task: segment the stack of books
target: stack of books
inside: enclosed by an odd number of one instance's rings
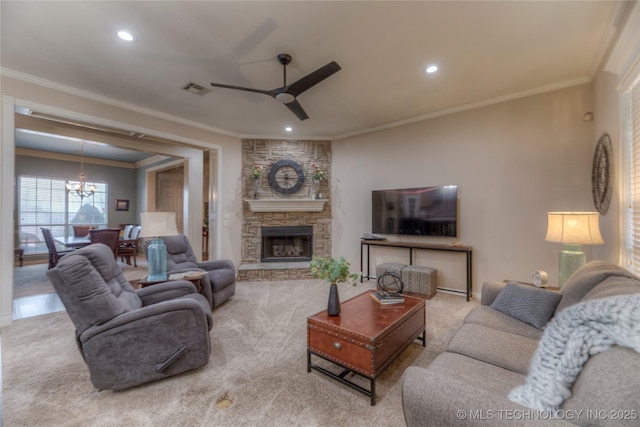
[[[185,272],[170,274],[168,278],[170,280],[179,280],[186,279],[184,280],[198,279],[202,277],[206,272],[202,271],[189,271]]]
[[[398,304],[404,302],[404,297],[399,294],[394,294],[388,293],[378,290],[370,294],[374,300],[382,304]]]

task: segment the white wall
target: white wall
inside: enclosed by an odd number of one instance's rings
[[[547,211],[593,211],[591,196],[591,169],[594,123],[582,121],[584,113],[592,111],[590,85],[582,85],[368,134],[333,142],[333,253],[351,258],[353,267],[359,268],[360,253],[359,242],[362,232],[371,232],[371,190],[454,184],[459,186],[459,241],[474,247],[474,292],[479,292],[483,281],[509,279],[530,281],[533,272],[541,268],[549,273],[551,282],[557,283],[559,244],[544,241]],[[464,289],[464,255],[423,252],[415,263],[437,267],[440,286]],[[381,261],[408,261],[407,255],[397,250],[379,252],[372,263],[372,268]],[[395,239],[448,243],[453,239],[388,236]],[[587,258],[591,259],[591,248],[585,247]]]

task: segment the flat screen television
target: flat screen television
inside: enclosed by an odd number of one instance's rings
[[[386,190],[372,190],[372,233],[379,234],[414,235],[431,236],[457,237],[458,228],[457,223],[457,186],[443,186]]]

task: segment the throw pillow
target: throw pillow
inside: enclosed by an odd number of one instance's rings
[[[503,289],[496,298],[491,307],[497,310],[521,321],[529,324],[539,329],[543,329],[553,314],[562,296],[561,294],[536,287],[510,282]]]

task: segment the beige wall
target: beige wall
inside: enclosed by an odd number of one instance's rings
[[[550,273],[552,283],[557,280],[559,244],[545,242],[546,212],[553,210],[592,210],[590,173],[593,148],[600,132],[609,126],[614,142],[617,116],[606,104],[616,102],[612,94],[613,83],[604,76],[596,81],[595,95],[607,114],[603,114],[592,106],[591,85],[583,85],[333,142],[332,191],[334,254],[346,256],[352,260],[355,270],[359,268],[359,238],[363,232],[370,232],[370,194],[373,189],[453,184],[459,185],[460,211],[460,227],[459,240],[474,247],[474,292],[479,292],[483,280],[501,280],[505,278],[529,280],[533,271],[543,269]],[[23,100],[142,127],[222,147],[222,216],[223,228],[221,256],[240,262],[242,208],[241,185],[241,141],[233,137],[135,112],[3,76],[3,94]],[[464,285],[464,256],[421,251],[416,258],[416,263],[438,267],[441,286],[462,289]],[[598,257],[615,261],[617,250],[617,214],[603,220],[603,236],[607,244],[599,248],[585,248],[589,260],[597,253]],[[406,261],[406,253],[395,251],[374,251],[373,267],[379,262]],[[583,114],[594,110],[596,121],[584,123]],[[453,239],[424,239],[446,243]]]
[[[599,139],[606,132],[611,138],[614,160],[613,169],[613,192],[609,208],[606,214],[601,216],[600,221],[601,232],[606,244],[594,247],[594,254],[596,258],[620,264],[620,247],[621,243],[620,234],[621,220],[620,200],[622,181],[621,171],[622,151],[620,132],[620,102],[617,90],[618,80],[617,76],[608,72],[599,72],[593,83],[594,113],[594,133],[591,143],[593,152]]]
[[[2,75],[0,85],[5,108],[9,104],[43,107],[49,113],[59,113],[64,116],[87,121],[99,118],[101,123],[129,129],[144,129],[147,134],[187,142],[203,149],[209,148],[218,150],[221,169],[220,173],[221,215],[222,226],[220,256],[239,263],[242,205],[240,180],[241,160],[241,143],[240,139],[217,132],[215,129],[189,123],[183,120],[172,120],[168,116],[158,115],[140,108],[109,101],[104,102],[98,97],[63,88],[59,90],[48,83],[41,85]],[[2,224],[9,223],[8,227],[0,228],[0,242],[2,246],[2,260],[0,316],[0,324],[5,324],[10,321],[11,313],[12,254],[13,250],[12,219],[2,216]],[[197,200],[189,225],[189,230],[193,237],[194,248],[198,252],[200,241],[202,218],[202,188],[200,183],[200,190],[192,192],[193,200]],[[184,156],[193,160],[193,166],[189,170],[189,176],[194,182],[201,178],[203,173],[201,151],[173,146],[166,148],[174,156]],[[13,144],[13,138],[3,129],[1,149],[2,165],[14,159],[6,159],[8,153],[13,155],[13,149],[7,149],[7,145]],[[13,212],[5,207],[13,205],[13,186],[8,186],[5,180],[0,197],[5,212]],[[2,172],[4,178],[6,169],[3,165]]]
[[[583,114],[592,111],[591,85],[583,85],[538,95],[334,142],[332,173],[334,255],[343,255],[352,260],[352,265],[359,267],[360,257],[359,240],[362,233],[371,231],[371,190],[440,185],[459,185],[459,241],[474,247],[474,292],[479,292],[482,281],[510,279],[530,281],[533,272],[541,268],[549,273],[551,282],[557,282],[560,244],[544,242],[547,211],[592,211],[591,190],[591,169],[594,123],[583,121]],[[439,285],[459,289],[464,287],[464,255],[423,251],[415,263],[438,267]],[[371,268],[380,262],[407,261],[407,254],[397,250],[376,251]],[[424,238],[414,239],[447,244],[454,239]],[[392,239],[412,240],[408,237],[388,236]],[[593,249],[584,247],[589,260]],[[604,240],[614,238],[605,233]]]
[[[509,279],[530,280],[532,272],[542,268],[549,273],[551,282],[557,282],[559,244],[545,242],[546,212],[556,210],[593,210],[591,195],[591,166],[593,150],[599,136],[606,130],[611,135],[617,163],[613,166],[616,182],[620,185],[620,143],[617,83],[622,73],[613,74],[601,71],[595,77],[593,86],[583,85],[490,106],[333,142],[331,203],[333,215],[333,254],[347,256],[358,270],[360,253],[359,240],[362,233],[371,231],[371,189],[455,184],[459,186],[459,240],[474,247],[474,292],[479,293],[482,281]],[[173,136],[197,142],[200,147],[219,149],[221,186],[221,213],[218,219],[222,224],[220,256],[240,262],[242,211],[241,140],[224,132],[99,98],[76,90],[69,90],[34,79],[27,81],[2,75],[0,79],[3,124],[13,125],[12,114],[5,109],[16,101],[39,104],[83,118],[98,117],[110,122],[150,130],[150,134]],[[5,207],[12,204],[13,183],[6,171],[13,171],[13,147],[7,147],[13,136],[1,128],[0,157],[0,201],[4,208],[0,217],[0,325],[10,322],[13,237],[12,211]],[[593,248],[585,247],[588,259],[596,258],[617,262],[619,257],[619,190],[614,194],[609,213],[600,221],[605,245]],[[424,251],[416,257],[416,263],[438,267],[440,285],[460,289],[464,286],[464,256]],[[627,23],[622,45],[623,67],[630,67],[639,50],[637,35],[640,12],[637,4],[630,4],[625,12],[636,10]],[[407,261],[406,254],[400,251],[377,251],[371,266],[386,261]],[[583,122],[585,112],[594,112],[595,121]],[[452,239],[424,239],[444,244]]]
[[[212,148],[221,147],[223,152],[222,165],[222,206],[223,216],[229,219],[227,226],[223,228],[222,256],[238,260],[240,251],[236,236],[239,236],[240,228],[239,218],[242,211],[239,182],[241,163],[241,141],[237,138],[217,133],[209,129],[196,127],[177,121],[167,120],[118,106],[111,105],[91,99],[63,92],[50,88],[3,76],[2,81],[2,95],[14,97],[18,99],[53,107],[92,117],[96,117],[125,125],[145,128],[153,131],[157,134],[166,134],[189,139],[201,143],[202,148]]]

